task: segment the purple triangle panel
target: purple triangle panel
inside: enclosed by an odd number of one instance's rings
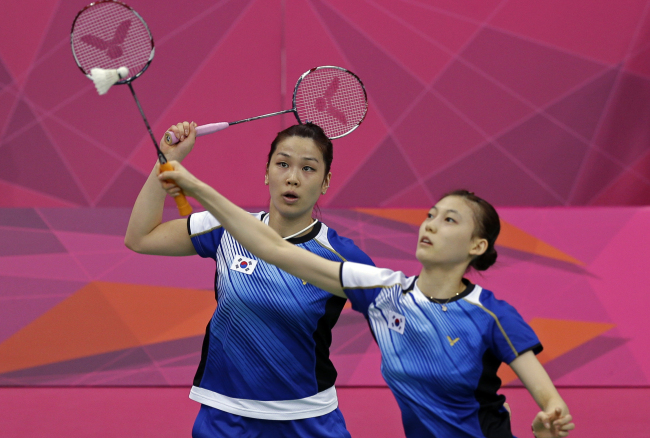
[[[604,73],[578,90],[546,109],[545,112],[557,119],[587,140],[591,140],[595,132],[609,98],[612,92],[616,79],[619,73],[619,69],[615,68]]]
[[[626,166],[631,165],[647,152],[650,141],[650,96],[650,80],[626,72],[622,72],[601,128],[596,138],[596,146],[603,151]],[[644,174],[650,177],[650,169]]]
[[[568,200],[570,205],[586,205],[590,204],[591,200],[620,176],[625,171],[624,167],[620,164],[596,149],[593,149],[588,152],[583,165],[575,183],[570,199]]]
[[[332,207],[376,207],[384,200],[396,194],[404,188],[416,182],[416,178],[392,137],[387,137],[367,160],[360,169],[362,170],[353,175],[328,206]]]
[[[4,142],[0,148],[3,154],[3,158],[0,162],[0,174],[2,179],[76,204],[83,205],[88,204],[76,183],[69,174],[66,167],[50,142],[45,132],[39,124],[35,124],[10,140]],[[17,106],[16,111],[8,127],[7,133],[16,132],[24,126],[35,122],[35,118],[28,105],[21,101]]]
[[[434,88],[479,127],[489,135],[496,135],[534,111],[530,106],[524,103],[493,82],[486,78],[474,69],[459,61],[454,61],[435,83]]]
[[[21,228],[46,229],[48,228],[36,211],[30,208],[0,208],[0,226],[16,227]]]
[[[97,204],[98,207],[132,207],[136,199],[148,176],[144,175],[139,171],[130,166],[125,166],[110,188],[106,192],[102,197]]]
[[[551,48],[489,28],[484,28],[461,55],[465,59],[486,73],[536,105],[542,106],[560,97],[607,67],[601,64],[585,60]]]
[[[427,176],[439,168],[444,166],[469,150],[485,142],[485,136],[474,128],[467,119],[463,117],[432,93],[426,93],[410,111],[408,115],[394,130],[394,135],[399,141],[414,167],[420,175]]]
[[[378,47],[376,43],[370,40],[351,25],[327,4],[319,0],[313,0],[311,3],[325,23],[328,29],[335,39],[337,45],[351,64],[350,69],[361,78],[368,92],[371,104],[375,104],[390,126],[401,116],[411,103],[422,91],[424,87],[418,80]]]
[[[426,184],[435,197],[440,196],[450,191],[463,188],[474,192],[494,205],[501,206],[521,206],[528,205],[545,206],[560,205],[560,202],[530,176],[492,145],[488,145],[476,152],[426,180]]]
[[[67,253],[67,251],[58,239],[49,231],[37,231],[0,228],[0,242],[3,242],[0,246],[0,257],[41,254]]]
[[[86,283],[65,281],[0,276],[0,300],[2,304],[0,308],[0,343],[16,332],[83,287]]]
[[[91,233],[118,236],[122,236],[125,234],[131,212],[131,208],[41,208],[41,212],[53,230],[86,233]]]
[[[5,87],[13,82],[11,75],[10,75],[1,59],[0,60],[0,91],[2,91]]]
[[[544,116],[539,114],[494,141],[499,144],[536,175],[564,199],[568,197],[576,177],[576,169],[579,169],[584,159],[588,146],[582,141]]]
[[[374,342],[366,320],[360,312],[343,312],[340,316],[332,332],[332,344],[330,348],[331,354],[357,354],[365,352],[370,344]]]
[[[555,381],[568,374],[596,360],[602,356],[625,345],[628,340],[623,338],[604,336],[598,336],[545,364],[544,367],[553,381]],[[642,381],[645,377],[643,372],[633,359],[632,363],[636,365],[633,369],[633,381]]]

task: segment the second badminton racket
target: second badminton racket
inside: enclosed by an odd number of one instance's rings
[[[321,127],[327,136],[331,139],[339,138],[348,134],[355,130],[364,119],[367,112],[367,97],[364,85],[357,75],[346,69],[334,66],[320,66],[312,69],[301,75],[296,84],[293,95],[293,108],[291,109],[231,122],[222,122],[203,125],[196,128],[197,136],[209,134],[222,130],[232,125],[292,112],[299,123],[311,122]],[[168,131],[165,135],[165,139],[168,144],[176,144],[178,140],[172,131]]]

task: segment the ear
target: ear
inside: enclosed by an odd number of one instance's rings
[[[264,180],[264,184],[267,185],[269,184],[269,178],[268,169],[269,163],[267,163],[266,167]]]
[[[323,181],[321,188],[322,189],[321,192],[323,195],[326,193],[328,188],[329,188],[331,180],[331,172],[328,172],[328,173],[324,180]]]
[[[485,253],[488,247],[488,243],[487,239],[475,237],[472,241],[469,253],[472,257],[483,255],[481,254]]]

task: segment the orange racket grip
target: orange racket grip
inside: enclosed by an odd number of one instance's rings
[[[177,205],[179,212],[181,216],[186,216],[192,213],[192,207],[188,202],[182,190],[178,195],[174,197],[174,199]],[[171,164],[167,162],[168,163],[160,164],[160,172],[167,171],[172,171],[174,170]]]

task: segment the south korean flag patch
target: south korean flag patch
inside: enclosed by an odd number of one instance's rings
[[[392,311],[388,311],[388,328],[399,333],[399,334],[403,334],[405,327],[405,317],[399,313]]]
[[[245,274],[251,275],[255,269],[258,260],[254,260],[240,255],[236,255],[233,260],[230,269],[236,271],[241,272]]]

